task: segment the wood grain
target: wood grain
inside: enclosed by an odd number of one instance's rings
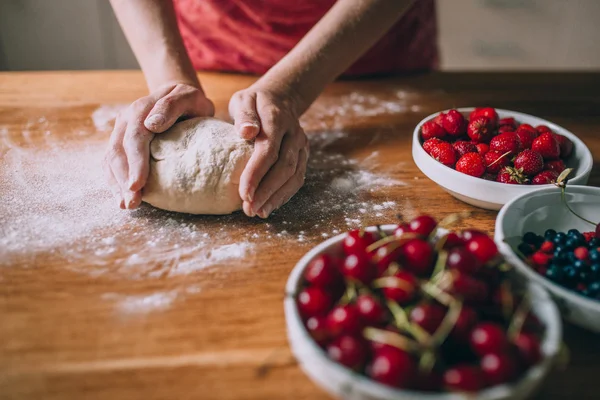
[[[77,266],[51,252],[36,255],[32,265],[26,257],[0,269],[0,399],[325,399],[329,397],[310,381],[296,365],[287,346],[282,302],[284,284],[295,262],[321,238],[311,234],[306,242],[283,238],[262,241],[253,254],[244,259],[182,276],[127,280],[105,274],[98,277],[77,273],[77,268],[86,268],[85,253]],[[304,120],[309,135],[335,128],[348,133],[335,149],[346,156],[362,159],[377,150],[382,161],[378,167],[393,178],[407,182],[407,186],[386,188],[367,195],[373,199],[394,201],[417,212],[427,212],[438,218],[467,209],[474,213],[461,227],[472,226],[492,233],[496,213],[473,208],[452,198],[420,173],[412,161],[410,150],[412,128],[425,116],[445,108],[485,104],[529,113],[552,120],[579,135],[591,149],[596,163],[590,184],[600,186],[600,74],[434,74],[396,78],[339,82],[330,86]],[[89,116],[100,104],[128,103],[147,92],[140,72],[62,72],[54,73],[0,73],[0,126],[5,126],[12,143],[44,147],[44,132],[33,130],[26,142],[21,133],[25,121],[43,115],[54,123],[55,142],[81,140],[69,133],[76,129],[94,129]],[[598,398],[593,380],[600,371],[600,342],[590,333],[567,324],[564,337],[571,350],[571,361],[566,370],[555,372],[542,389],[539,399]],[[140,315],[123,316],[115,312],[115,304],[106,300],[105,293],[143,294],[171,290],[197,283],[202,289],[176,299],[170,306]],[[318,111],[327,105],[334,106],[353,92],[387,102],[403,97],[413,108],[338,119]],[[216,103],[219,117],[226,118],[227,102],[232,93],[252,83],[252,77],[221,74],[200,74],[208,94]],[[325,218],[298,212],[297,205],[309,195],[300,193],[299,200],[293,200],[269,221],[274,232],[286,228],[296,232]],[[235,241],[251,229],[267,223],[238,215],[228,218],[230,239]],[[220,217],[183,217],[214,231],[224,224]],[[368,224],[394,221],[396,210],[385,210],[382,216],[369,215],[363,219]],[[327,209],[324,214],[333,221],[342,220],[343,215]],[[105,141],[108,134],[99,132],[84,140]],[[132,250],[133,242],[118,250],[116,256]]]

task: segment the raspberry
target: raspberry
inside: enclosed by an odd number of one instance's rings
[[[574,250],[574,254],[576,258],[583,261],[587,261],[589,257],[589,251],[587,247],[586,247],[583,246],[579,247]]]
[[[547,241],[543,242],[539,250],[545,253],[552,253],[554,250],[554,243],[551,241]]]

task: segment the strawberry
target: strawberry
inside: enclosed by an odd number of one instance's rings
[[[515,130],[514,128],[508,125],[503,125],[498,128],[498,133],[510,132],[514,132]]]
[[[486,171],[491,174],[496,174],[503,168],[510,164],[510,157],[505,153],[503,153],[493,150],[484,155],[484,159],[486,167]]]
[[[484,174],[486,169],[484,163],[483,157],[479,153],[472,152],[464,155],[460,158],[456,164],[456,170],[462,173],[472,176],[476,177],[480,177]]]
[[[421,132],[422,140],[427,140],[436,137],[441,138],[447,135],[447,133],[444,128],[437,124],[433,121],[427,121],[422,125]]]
[[[573,144],[571,140],[564,136],[559,134],[554,134],[555,139],[556,139],[559,144],[560,150],[560,157],[562,158],[566,158],[570,156],[573,150]]]
[[[456,153],[454,149],[450,143],[443,142],[433,145],[431,150],[430,155],[439,162],[449,167],[453,167],[456,162]]]
[[[517,155],[521,147],[521,143],[519,138],[515,132],[504,132],[494,137],[490,142],[490,150],[495,150],[500,152],[503,154],[509,151],[511,156]]]
[[[477,147],[473,143],[465,141],[458,141],[453,143],[453,146],[456,152],[458,157],[462,157],[464,155],[468,153],[477,152]]]
[[[484,117],[488,119],[493,127],[498,126],[498,115],[495,109],[491,107],[477,107],[471,113],[469,117],[471,121],[480,117]]]
[[[433,121],[437,124],[441,126],[443,126],[443,120],[445,119],[446,113],[444,113],[442,112],[435,117]]]
[[[485,117],[477,117],[469,122],[467,129],[467,133],[470,138],[475,142],[488,142],[491,138],[493,134],[493,127],[492,123],[490,119]]]
[[[440,143],[444,142],[438,138],[430,138],[432,139],[426,140],[423,144],[423,149],[429,154],[431,154],[431,151],[434,145]]]
[[[560,150],[559,143],[553,134],[548,132],[544,132],[533,141],[531,149],[540,153],[545,160],[558,158],[560,155]]]
[[[535,128],[539,134],[541,134],[547,132],[553,133],[551,129],[548,126],[544,125],[540,125]]]
[[[517,132],[516,133],[520,140],[522,149],[531,149],[532,144],[535,139],[536,139],[538,135],[537,132],[533,132],[526,130],[517,130]]]
[[[442,124],[443,128],[447,131],[449,135],[456,136],[462,135],[466,132],[467,122],[461,113],[454,109],[452,109],[446,113],[443,119]]]
[[[509,184],[523,184],[527,182],[527,178],[523,176],[520,172],[511,167],[504,167],[500,172],[497,177],[497,182]]]
[[[537,136],[539,132],[533,127],[529,124],[521,124],[516,130],[517,132],[521,130],[526,131],[528,131],[536,134],[536,136]]]
[[[563,172],[566,168],[565,163],[561,160],[552,160],[554,161],[550,161],[546,162],[543,169],[546,170],[551,170],[556,172],[559,174]]]
[[[489,150],[489,145],[484,143],[480,143],[476,144],[477,151],[482,155],[485,155]]]
[[[544,161],[542,156],[538,153],[532,150],[525,150],[518,154],[514,161],[514,167],[526,175],[531,176],[538,174],[544,167]]]
[[[550,170],[544,170],[535,176],[532,181],[532,184],[537,185],[541,185],[554,183],[558,177],[558,173],[554,171]]]
[[[515,119],[512,117],[506,117],[508,118],[503,118],[498,121],[499,128],[500,127],[504,127],[502,126],[511,127],[513,131],[516,129],[517,125]]]

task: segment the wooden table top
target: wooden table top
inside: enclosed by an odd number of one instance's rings
[[[455,199],[421,174],[410,157],[412,128],[425,116],[445,108],[486,104],[536,115],[556,122],[579,135],[590,148],[597,163],[589,184],[600,187],[600,74],[439,74],[374,80],[341,82],[331,85],[302,121],[313,142],[313,161],[306,188],[268,221],[250,220],[240,214],[224,217],[180,217],[147,208],[133,213],[114,209],[96,169],[109,133],[111,105],[125,104],[147,93],[140,72],[51,72],[43,73],[0,73],[0,216],[0,347],[0,399],[325,399],[330,398],[300,371],[287,346],[283,308],[284,284],[293,266],[305,252],[328,236],[360,224],[393,223],[398,213],[408,217],[425,212],[439,218],[464,210],[474,213],[458,227],[472,226],[492,233],[496,213],[473,208]],[[566,324],[564,337],[572,353],[568,369],[555,372],[543,387],[539,399],[598,398],[594,380],[600,372],[600,341],[591,333]],[[217,115],[224,118],[230,94],[249,85],[254,78],[233,75],[201,74],[201,79],[218,109]]]

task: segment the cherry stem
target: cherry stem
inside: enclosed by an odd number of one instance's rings
[[[508,320],[513,313],[514,305],[514,298],[511,291],[511,284],[507,281],[503,281],[500,287],[500,299],[504,316]]]
[[[514,314],[510,324],[508,328],[508,337],[512,340],[520,333],[526,320],[526,318],[531,308],[531,304],[530,302],[529,295],[526,293]]]
[[[408,352],[415,353],[419,353],[419,347],[417,343],[410,339],[397,333],[386,330],[379,329],[371,327],[368,327],[363,330],[363,336],[368,340],[375,342],[384,344],[395,347]]]
[[[428,373],[432,370],[434,366],[436,361],[436,357],[434,352],[431,350],[426,350],[422,355],[420,359],[419,360],[419,370],[422,372]]]
[[[459,317],[462,310],[463,304],[459,301],[453,301],[450,305],[449,309],[445,316],[440,325],[437,329],[433,336],[433,342],[438,346],[442,344],[450,333],[454,328],[457,322]]]
[[[448,307],[454,302],[457,300],[449,294],[444,291],[434,284],[429,282],[425,282],[421,287],[424,292],[436,300],[440,303]],[[445,273],[441,275],[446,275]]]
[[[560,185],[561,191],[561,198],[563,202],[568,209],[572,213],[577,217],[586,222],[594,226],[598,225],[597,224],[592,222],[589,220],[583,217],[577,213],[571,208],[566,199],[566,184],[561,186]]]
[[[384,238],[388,236],[385,232],[381,227],[381,225],[376,225],[377,230],[379,234],[380,234],[382,238]]]
[[[438,258],[435,265],[431,275],[431,280],[435,282],[437,282],[442,273],[445,271],[448,256],[448,252],[444,251],[439,251],[438,254]]]
[[[339,304],[341,305],[345,305],[355,300],[357,296],[357,291],[356,284],[353,280],[348,280],[346,290],[342,298],[340,299]]]
[[[385,276],[392,276],[396,274],[396,273],[400,271],[401,267],[397,262],[391,262],[388,266],[387,268],[382,275]]]
[[[408,291],[413,291],[413,286],[405,281],[396,277],[392,276],[382,277],[375,280],[372,283],[373,288],[395,288],[402,289]]]
[[[418,238],[419,236],[415,234],[411,233],[405,233],[401,237],[397,237],[393,235],[385,237],[375,242],[367,247],[366,250],[369,254],[370,253],[387,244],[391,243],[395,243],[397,245],[391,250],[393,251],[408,240],[411,239]]]
[[[462,211],[464,212],[450,214],[443,219],[442,219],[438,225],[440,227],[444,228],[448,228],[460,221],[464,218],[466,218],[470,217],[472,213],[469,211]]]
[[[394,319],[394,321],[397,327],[404,330],[409,330],[408,327],[410,324],[406,312],[403,308],[399,306],[399,304],[392,300],[388,300],[387,305]]]

